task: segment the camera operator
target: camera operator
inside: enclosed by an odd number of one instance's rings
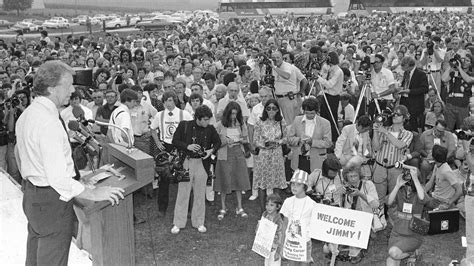
[[[386,110],[387,106],[392,105],[394,99],[392,94],[396,92],[395,86],[396,82],[392,72],[388,69],[382,66],[386,59],[382,55],[376,54],[373,59],[372,63],[371,80],[372,88],[371,95],[373,99],[370,103],[368,112],[371,117],[375,116],[376,110],[375,99],[377,100],[380,107],[381,111]]]
[[[448,130],[452,131],[460,127],[464,118],[469,117],[469,98],[472,97],[472,93],[471,84],[474,80],[467,72],[470,69],[471,61],[470,57],[462,57],[455,55],[449,62],[449,64],[442,76],[442,81],[447,83],[447,94],[445,108],[445,118],[447,122],[447,126]]]
[[[204,225],[205,219],[205,192],[208,175],[204,167],[204,160],[210,160],[211,154],[215,154],[220,147],[221,143],[219,136],[216,130],[209,122],[212,117],[212,112],[207,106],[203,105],[197,108],[194,115],[194,120],[190,121],[180,121],[173,138],[172,144],[187,155],[183,165],[186,170],[189,171],[190,182],[179,182],[178,191],[174,213],[173,226],[171,233],[175,234],[179,233],[180,229],[186,226],[189,203],[190,192],[193,190],[194,199],[191,217],[192,225],[201,233],[208,231]]]
[[[438,36],[433,36],[431,40],[426,43],[426,47],[423,51],[420,61],[422,66],[425,71],[427,71],[428,75],[431,74],[432,78],[428,78],[430,85],[438,90],[438,93],[441,93],[441,69],[444,58],[446,52],[440,47],[441,38]]]
[[[433,176],[425,186],[425,191],[429,192],[433,189],[431,196],[427,204],[427,208],[431,210],[437,208],[444,210],[454,208],[456,204],[456,202],[463,193],[462,185],[457,180],[453,171],[447,162],[448,149],[439,145],[435,145],[432,151],[432,155],[435,163],[435,167],[433,171]]]
[[[374,123],[374,133],[372,141],[372,145],[373,149],[376,154],[376,165],[372,176],[372,180],[376,186],[379,200],[385,200],[386,195],[392,191],[396,183],[397,177],[401,174],[401,170],[394,167],[396,162],[402,161],[405,157],[405,153],[409,146],[413,138],[413,133],[405,129],[403,125],[409,118],[408,110],[404,105],[399,105],[393,109],[392,125],[387,127],[378,122]]]
[[[297,79],[296,72],[294,68],[290,63],[284,62],[282,57],[282,53],[278,51],[272,53],[272,60],[270,60],[270,65],[272,69],[272,74],[275,78],[274,85],[275,91],[275,96],[277,100],[285,120],[288,124],[292,123],[299,111],[298,103],[296,97],[298,92],[297,85]]]
[[[327,59],[327,63],[329,68],[327,76],[323,77],[319,76],[316,80],[321,86],[325,95],[327,99],[327,104],[325,101],[321,106],[321,111],[320,116],[331,122],[332,136],[332,142],[336,141],[338,136],[337,127],[337,112],[339,104],[340,96],[343,90],[344,74],[340,67],[338,66],[339,62],[339,57],[336,52],[329,52]],[[335,117],[330,117],[332,112],[332,115]],[[331,112],[329,110],[330,107]]]
[[[7,171],[15,180],[21,184],[21,175],[15,157],[14,151],[16,143],[16,134],[15,129],[16,123],[18,119],[24,110],[28,107],[30,103],[29,96],[29,91],[25,90],[17,90],[12,96],[12,97],[6,100],[6,108],[8,108],[6,111],[6,123],[8,134],[8,141],[6,158],[7,164]]]
[[[434,145],[439,145],[448,149],[448,153],[447,158],[453,156],[456,150],[456,141],[454,135],[450,132],[446,132],[446,128],[447,124],[444,120],[437,120],[433,129],[429,129],[423,132],[420,137],[419,141],[416,142],[415,151],[421,154],[422,160],[420,166],[421,175],[420,180],[421,184],[425,184],[427,179],[427,178],[433,169],[435,161],[434,162],[432,153]]]
[[[369,133],[372,126],[372,122],[368,115],[363,115],[358,118],[356,124],[347,125],[342,129],[341,134],[338,138],[336,142],[334,151],[335,155],[339,160],[343,167],[349,162],[352,157],[356,156],[367,157],[372,154],[372,146],[370,137]]]

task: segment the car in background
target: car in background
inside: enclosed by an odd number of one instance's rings
[[[0,28],[9,28],[15,24],[6,20],[0,20]]]
[[[43,28],[43,27],[32,23],[26,22],[19,22],[17,23],[11,27],[10,26],[10,30],[14,31],[18,33],[22,33],[37,32],[42,30]]]
[[[38,26],[42,26],[42,25],[44,22],[40,20],[36,19],[28,18],[30,19],[23,19],[22,22],[28,23],[32,23],[38,25]]]
[[[126,17],[122,17],[120,18],[119,18],[112,20],[106,22],[105,27],[108,29],[114,28],[118,28],[127,27],[127,19]],[[130,16],[130,22],[129,26],[134,26],[139,22],[141,21],[139,16]]]
[[[69,28],[69,24],[68,20],[62,17],[53,17],[50,19],[45,21],[42,26],[44,27],[42,28],[53,28],[57,29],[62,28]]]
[[[107,20],[107,16],[103,14],[98,14],[94,15],[93,19],[95,19],[101,21]]]
[[[93,17],[90,17],[86,15],[81,15],[77,17],[72,19],[73,24],[74,23],[78,23],[80,25],[86,25],[86,24],[88,17],[91,21],[91,24],[94,25],[99,24],[101,21]]]
[[[135,27],[143,31],[151,31],[170,30],[174,29],[178,26],[179,22],[166,19],[158,19],[154,18],[153,20],[142,21],[137,23]]]

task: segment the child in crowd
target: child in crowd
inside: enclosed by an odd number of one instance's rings
[[[274,239],[270,257],[265,259],[265,266],[270,265],[277,266],[281,265],[281,252],[283,236],[283,219],[279,212],[282,205],[281,197],[277,194],[272,194],[267,197],[266,202],[266,211],[263,212],[262,217],[267,219],[278,225]]]
[[[282,253],[285,258],[289,260],[290,265],[308,265],[312,262],[311,251],[311,240],[309,235],[311,216],[317,205],[316,202],[306,195],[308,178],[308,173],[301,170],[296,170],[293,175],[291,181],[291,191],[294,196],[286,199],[283,204],[280,212],[284,217],[284,223],[285,237],[283,242]]]

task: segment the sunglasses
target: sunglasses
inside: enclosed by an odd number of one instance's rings
[[[399,112],[395,112],[394,111],[393,116],[402,116],[404,115]]]
[[[268,106],[266,109],[266,111],[278,111],[278,107],[272,106],[274,107]]]

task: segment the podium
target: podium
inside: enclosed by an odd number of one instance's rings
[[[154,177],[154,161],[151,156],[137,149],[128,150],[127,148],[116,144],[109,144],[109,157],[110,163],[113,163],[115,169],[123,169],[119,172],[125,176],[123,180],[116,176],[112,176],[100,181],[95,185],[96,187],[107,186],[119,187],[125,190],[124,196],[124,200],[120,200],[118,205],[111,206],[110,201],[103,201],[97,202],[81,199],[75,199],[75,211],[80,221],[85,218],[86,226],[80,226],[79,231],[89,244],[88,250],[92,257],[93,265],[135,265],[135,247],[133,213],[133,192],[150,183]]]

